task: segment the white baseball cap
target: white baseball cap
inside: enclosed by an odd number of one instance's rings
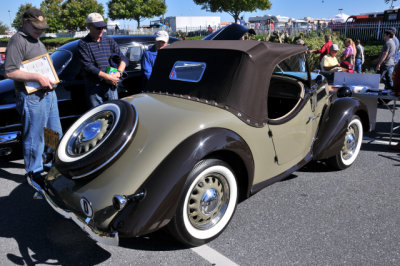
[[[156,41],[162,41],[168,43],[169,39],[169,34],[165,31],[159,31],[155,34],[156,38]]]
[[[106,27],[107,25],[104,21],[104,20],[101,14],[97,13],[91,13],[87,16],[86,23],[88,24],[92,24],[96,27]]]
[[[332,44],[330,48],[331,50],[335,51],[339,51],[339,48],[337,44]]]

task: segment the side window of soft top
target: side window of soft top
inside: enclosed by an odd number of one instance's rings
[[[176,80],[190,82],[199,82],[201,79],[206,69],[206,63],[202,62],[177,61],[176,61],[171,71],[169,76],[171,80]]]

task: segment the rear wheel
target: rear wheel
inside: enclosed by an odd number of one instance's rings
[[[220,160],[214,159],[209,159],[200,162],[194,167],[189,176],[175,214],[168,227],[169,231],[180,241],[188,245],[193,246],[201,245],[217,237],[226,227],[230,221],[235,211],[238,197],[238,191],[236,179],[234,173],[226,163]]]
[[[337,155],[333,157],[328,159],[328,162],[333,168],[341,170],[345,169],[349,167],[353,164],[357,157],[359,153],[361,147],[363,136],[363,128],[361,120],[358,116],[354,115],[348,126],[344,141],[344,144],[341,150]]]
[[[118,100],[105,103],[94,108],[81,116],[68,130],[64,135],[57,148],[55,156],[55,167],[62,173],[67,176],[75,179],[84,177],[90,175],[107,166],[125,149],[132,139],[131,137],[136,127],[137,119],[136,113],[133,106],[127,102]]]

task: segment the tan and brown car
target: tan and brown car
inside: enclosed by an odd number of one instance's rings
[[[179,240],[188,245],[201,245],[217,237],[227,226],[233,215],[238,201],[249,197],[265,187],[286,177],[312,160],[325,160],[338,170],[352,166],[360,150],[364,130],[370,129],[366,108],[358,100],[348,97],[331,99],[325,77],[304,70],[306,48],[302,46],[252,41],[178,41],[160,51],[145,92],[116,101],[105,103],[87,112],[70,127],[56,149],[54,165],[41,185],[31,180],[31,185],[42,194],[53,208],[64,216],[72,219],[95,240],[117,245],[119,237],[140,236],[165,227]]]

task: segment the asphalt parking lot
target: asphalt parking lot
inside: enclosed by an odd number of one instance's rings
[[[32,200],[33,189],[29,187],[23,177],[23,160],[0,163],[0,265],[186,265],[294,265],[400,265],[400,152],[389,150],[387,146],[391,117],[390,112],[383,106],[378,106],[376,131],[368,134],[365,139],[358,159],[352,167],[343,171],[332,171],[322,163],[313,163],[298,171],[285,180],[272,185],[240,204],[230,224],[222,235],[205,246],[193,249],[187,248],[177,243],[166,233],[160,232],[144,237],[123,240],[118,248],[95,243],[72,222],[63,218],[52,210],[43,200]],[[398,111],[395,117],[395,140],[399,140],[400,132],[399,126],[400,116]],[[397,112],[400,107],[398,102]]]

